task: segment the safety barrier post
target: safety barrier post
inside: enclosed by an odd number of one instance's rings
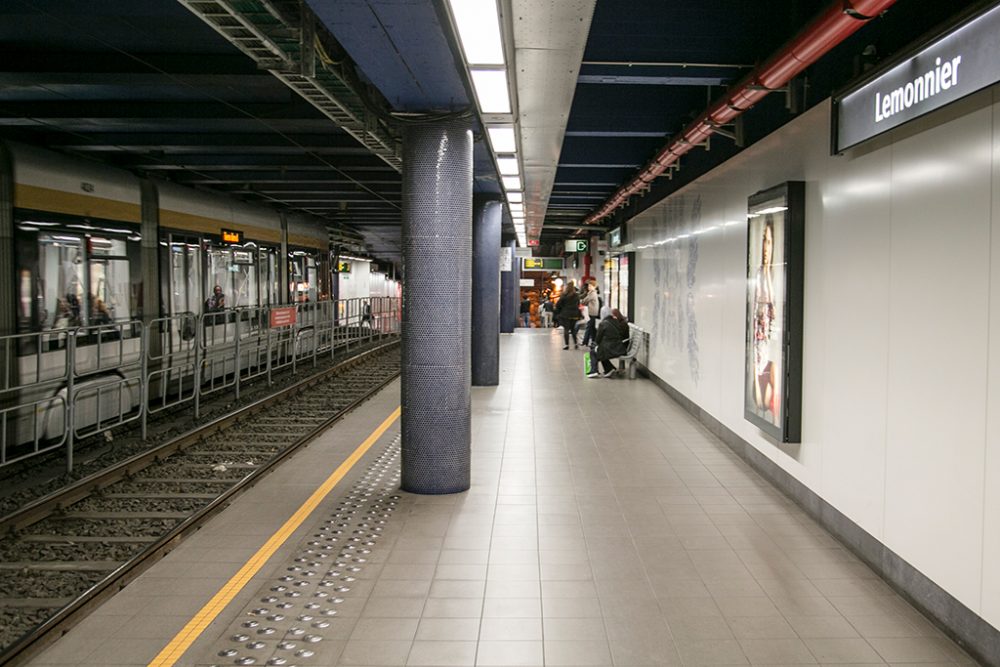
[[[67,431],[67,451],[66,472],[71,474],[73,469],[74,443],[74,403],[73,398],[75,379],[76,328],[67,332],[67,385],[66,404],[63,412],[66,420],[65,427]]]
[[[140,358],[141,362],[140,371],[140,399],[141,421],[141,438],[144,442],[147,438],[147,432],[149,392],[148,360],[147,356],[148,350],[148,341],[153,323],[151,320],[148,324],[144,324],[141,330],[140,347]]]
[[[234,366],[235,378],[235,399],[239,402],[240,396],[240,326],[240,317],[241,313],[237,312],[235,316],[235,362]]]
[[[330,301],[330,362],[337,358],[333,348],[337,346],[337,301]]]
[[[205,328],[204,314],[198,316],[197,321],[194,341],[195,345],[195,359],[193,383],[194,399],[194,415],[196,420],[200,419],[201,376],[202,349],[204,326]]]
[[[294,376],[297,372],[297,354],[299,338],[299,333],[301,329],[299,321],[300,309],[299,305],[294,306],[296,313],[295,322],[291,328],[291,344],[292,372]]]
[[[320,340],[319,336],[320,328],[320,313],[314,309],[313,314],[313,347],[312,364],[313,368],[317,368],[317,357]],[[317,304],[316,309],[322,308],[321,304]]]
[[[270,318],[268,322],[266,352],[267,360],[266,364],[267,368],[267,378],[268,386],[273,386],[272,373],[272,360],[271,337],[272,329],[270,326]]]

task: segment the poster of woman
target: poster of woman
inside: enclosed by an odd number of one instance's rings
[[[750,197],[748,212],[746,372],[744,416],[780,442],[798,441],[799,436],[799,416],[801,377],[801,305],[803,188],[801,183],[788,183]]]

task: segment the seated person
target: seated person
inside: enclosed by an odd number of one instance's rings
[[[630,331],[627,320],[618,309],[611,309],[604,305],[601,311],[602,319],[597,329],[596,340],[596,350],[590,352],[591,372],[587,377],[595,378],[603,376],[598,371],[597,366],[598,360],[604,370],[603,377],[609,377],[616,372],[615,366],[610,360],[626,354],[628,350]]]

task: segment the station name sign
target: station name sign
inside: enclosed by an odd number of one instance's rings
[[[834,97],[833,133],[833,151],[837,153],[1000,81],[1000,69],[996,64],[1000,59],[1000,5],[972,18],[946,35],[934,41],[914,55],[861,85]]]

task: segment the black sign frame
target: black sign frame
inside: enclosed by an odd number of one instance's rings
[[[801,441],[802,400],[805,203],[805,183],[800,181],[789,181],[750,196],[748,202],[747,247],[747,290],[745,356],[744,418],[779,443],[796,443]]]
[[[1000,2],[995,0],[978,4],[962,13],[942,29],[938,29],[915,42],[898,56],[832,95],[831,132],[831,155],[840,155],[849,149],[986,88],[1000,82],[1000,69],[993,65],[1000,57]],[[891,118],[879,119],[879,113],[887,103]],[[869,123],[864,120],[873,107],[876,120]],[[844,132],[847,115],[851,116],[851,132]],[[956,64],[955,45],[962,44],[962,51]],[[869,93],[880,93],[877,107]],[[906,93],[912,93],[913,103],[906,104]],[[953,64],[961,69],[963,73],[951,72]],[[926,90],[919,91],[921,84],[926,84]],[[854,127],[880,125],[876,128]]]

